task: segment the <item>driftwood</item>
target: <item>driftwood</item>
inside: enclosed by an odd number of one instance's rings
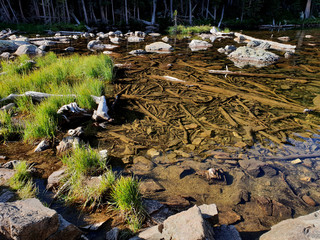
[[[0,39],[3,39],[19,31],[16,31],[18,30],[12,31],[10,30],[9,32],[5,34],[0,36]]]
[[[13,101],[17,98],[26,96],[27,97],[31,97],[33,101],[40,102],[47,98],[52,97],[71,97],[76,98],[77,96],[73,94],[67,95],[50,94],[46,93],[32,91],[28,91],[22,94],[11,94],[8,96],[0,100],[0,104],[2,102]],[[100,97],[95,96],[91,95],[91,96],[96,103],[99,104],[100,100]]]
[[[94,111],[92,118],[96,121],[100,120],[104,120],[110,122],[114,121],[113,120],[108,114],[109,109],[107,105],[105,96],[101,96],[100,99],[100,101],[97,110]]]
[[[244,39],[246,41],[255,41],[262,42],[270,44],[270,48],[276,50],[290,52],[295,52],[296,46],[294,45],[280,43],[272,41],[255,38],[250,36],[239,33],[235,33],[235,36],[240,39]]]
[[[297,154],[285,156],[273,157],[267,157],[263,158],[266,160],[275,161],[288,161],[298,159],[316,158],[319,158],[320,156],[320,154],[319,153],[315,153],[313,154],[303,154],[301,155]]]

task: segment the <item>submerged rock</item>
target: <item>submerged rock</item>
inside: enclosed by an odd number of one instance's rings
[[[138,50],[133,50],[129,52],[129,54],[137,56],[135,55],[143,55],[147,53],[145,50],[141,49],[136,49]]]
[[[173,51],[173,47],[170,45],[166,43],[162,42],[156,42],[146,46],[145,49],[147,52],[164,53],[168,53],[172,51]]]
[[[241,68],[247,65],[249,65],[257,67],[264,67],[274,63],[279,60],[279,56],[273,53],[266,51],[262,49],[255,49],[247,47],[239,47],[238,49],[230,54],[229,55],[229,59],[232,60],[237,67]]]

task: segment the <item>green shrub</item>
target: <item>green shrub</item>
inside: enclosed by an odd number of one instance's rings
[[[211,25],[207,25],[193,26],[189,26],[179,25],[175,28],[174,26],[169,27],[168,32],[171,34],[189,34],[202,33],[209,32],[212,27]]]

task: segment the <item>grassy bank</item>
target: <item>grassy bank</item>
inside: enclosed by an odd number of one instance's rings
[[[51,97],[38,104],[33,103],[31,99],[26,97],[18,98],[16,102],[18,107],[17,111],[27,115],[24,133],[24,140],[30,140],[45,137],[50,137],[54,136],[56,131],[59,117],[57,111],[60,107],[71,102],[76,101],[80,107],[88,109],[93,109],[96,105],[91,95],[99,96],[105,92],[107,85],[112,80],[113,66],[112,61],[108,56],[102,55],[83,56],[75,55],[59,58],[53,53],[49,53],[45,56],[36,58],[32,60],[25,55],[20,57],[13,62],[9,61],[5,61],[1,62],[1,71],[7,73],[0,76],[0,98],[2,99],[12,93],[16,93],[21,94],[27,91],[34,91],[66,96]],[[8,121],[4,122],[0,123],[6,124],[8,129],[12,129]],[[77,95],[73,98],[69,95]]]

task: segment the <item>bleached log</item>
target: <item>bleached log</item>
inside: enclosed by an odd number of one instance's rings
[[[76,98],[77,96],[73,94],[67,95],[50,94],[46,93],[32,91],[28,91],[22,94],[11,94],[8,96],[0,100],[0,104],[2,102],[13,101],[17,98],[27,96],[27,97],[31,97],[33,101],[41,102],[43,100],[49,97],[72,97]],[[100,100],[100,97],[95,96],[91,95],[91,96],[96,103],[99,104]]]
[[[57,112],[58,114],[62,114],[67,112],[76,113],[85,113],[86,111],[86,110],[79,107],[76,102],[72,102],[72,103],[65,105],[62,106]]]
[[[97,110],[94,111],[92,118],[96,121],[101,120],[105,120],[110,122],[114,120],[108,115],[109,108],[108,108],[105,96],[102,96],[101,95],[100,100]]]
[[[253,41],[264,42],[270,44],[270,49],[271,49],[288,52],[295,52],[296,46],[296,45],[285,44],[276,42],[273,41],[260,39],[256,38],[246,35],[239,33],[234,33],[235,36],[240,39],[244,39],[244,41]]]

